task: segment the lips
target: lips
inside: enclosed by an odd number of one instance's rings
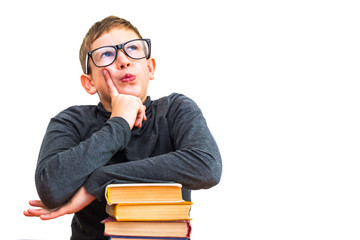
[[[123,82],[131,82],[135,80],[136,78],[136,76],[129,73],[126,73],[120,80]]]

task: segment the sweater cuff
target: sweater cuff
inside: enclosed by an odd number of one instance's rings
[[[128,143],[130,141],[131,135],[131,131],[130,126],[126,120],[124,118],[120,117],[115,117],[111,118],[105,123],[111,126],[115,125],[119,126],[119,129],[121,129],[123,136],[123,146],[125,147]]]

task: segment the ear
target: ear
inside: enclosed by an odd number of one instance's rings
[[[154,75],[156,64],[155,60],[154,58],[150,58],[148,61],[148,67],[149,75],[149,79],[152,80],[154,79]]]
[[[94,86],[91,76],[92,75],[82,74],[80,78],[81,79],[81,83],[86,92],[87,92],[92,95],[96,93],[97,91],[96,87]]]

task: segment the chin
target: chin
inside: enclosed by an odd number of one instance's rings
[[[140,100],[145,101],[147,97],[147,93],[143,93],[141,90],[134,88],[128,88],[126,89],[122,88],[121,91],[118,92],[121,94],[130,95],[140,98]]]
[[[136,91],[122,91],[118,93],[126,95],[131,95],[136,97],[141,98],[140,95],[140,93]]]
[[[124,92],[120,92],[120,94],[129,95],[136,96],[134,97],[139,97],[139,94],[137,92],[127,91],[122,91]]]

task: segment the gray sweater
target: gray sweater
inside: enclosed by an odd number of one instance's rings
[[[148,97],[145,103],[147,120],[141,128],[134,128],[131,132],[129,126],[123,118],[118,117],[110,118],[111,113],[106,111],[100,103],[96,106],[73,106],[63,111],[51,119],[41,146],[35,177],[37,190],[41,200],[49,208],[59,207],[71,198],[81,186],[97,198],[91,204],[74,215],[72,226],[72,239],[107,239],[103,236],[104,226],[99,222],[106,218],[104,193],[106,185],[114,183],[147,182],[175,182],[183,184],[183,199],[190,201],[190,190],[209,188],[215,185],[220,181],[222,166],[220,154],[216,143],[208,128],[205,120],[199,108],[191,99],[179,94],[172,95],[153,101]]]

